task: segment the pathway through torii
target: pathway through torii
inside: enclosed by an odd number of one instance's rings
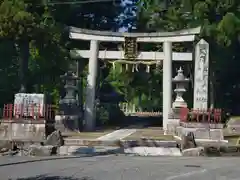
[[[99,51],[99,42],[125,42],[127,38],[132,39],[136,44],[145,42],[150,43],[163,43],[163,52],[137,52],[133,58],[136,61],[140,60],[143,61],[151,60],[158,61],[163,61],[163,82],[164,86],[163,91],[163,127],[165,131],[167,128],[168,116],[171,111],[172,101],[172,61],[193,61],[192,53],[182,52],[184,53],[172,52],[172,42],[193,42],[195,39],[195,35],[200,34],[200,27],[196,28],[172,32],[143,33],[118,33],[103,31],[96,31],[70,27],[70,38],[72,39],[90,41],[90,50],[71,50],[71,56],[77,58],[88,58],[89,62],[88,69],[89,67],[89,72],[87,80],[88,82],[86,93],[85,114],[86,130],[93,130],[95,126],[95,95],[97,72],[98,62],[97,58],[104,59],[114,59],[112,60],[121,59],[129,59],[126,56],[126,49],[123,51]],[[207,91],[203,91],[205,92],[198,93],[198,96],[194,95],[194,107],[207,108],[206,104],[200,102],[202,101],[207,102]],[[204,72],[208,71],[208,55],[207,57],[207,63],[204,64],[205,70],[199,71],[195,70],[195,73],[201,73],[195,76],[198,76]],[[200,61],[203,58],[200,54],[204,50],[197,50],[198,55],[194,61]],[[203,84],[195,80],[195,87],[199,88]],[[207,80],[209,78],[205,78],[205,82]],[[201,40],[200,44],[203,43]],[[199,43],[197,47],[199,47]],[[207,51],[208,54],[208,48]]]

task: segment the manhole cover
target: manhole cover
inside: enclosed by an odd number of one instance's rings
[[[192,167],[197,168],[201,168],[201,166],[199,165],[185,165],[185,167]]]

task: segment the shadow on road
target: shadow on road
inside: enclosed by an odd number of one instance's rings
[[[89,177],[83,177],[79,178],[71,177],[55,176],[42,175],[40,176],[31,177],[23,178],[19,178],[15,180],[94,180],[93,178]]]

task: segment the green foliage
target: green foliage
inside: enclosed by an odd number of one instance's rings
[[[1,57],[0,70],[0,79],[1,85],[0,92],[5,95],[0,99],[0,104],[12,102],[14,93],[18,92],[20,87],[19,76],[19,69],[20,61],[24,60],[24,61],[28,60],[28,71],[26,75],[27,87],[27,92],[45,92],[51,95],[54,103],[57,104],[59,99],[60,79],[60,75],[64,74],[68,68],[69,64],[73,63],[69,56],[69,48],[71,45],[68,38],[68,33],[65,29],[66,25],[71,25],[84,28],[101,29],[118,29],[118,21],[115,20],[122,9],[118,4],[107,3],[95,4],[96,3],[73,5],[59,5],[49,6],[41,1],[37,0],[28,1],[26,0],[0,0],[0,53]],[[26,51],[22,55],[22,51],[28,47],[29,55]],[[80,44],[71,43],[76,47]]]
[[[239,89],[239,72],[236,67],[240,66],[239,61],[239,52],[240,16],[239,10],[240,6],[240,0],[234,0],[229,1],[223,0],[207,0],[203,1],[199,0],[176,0],[169,2],[167,9],[162,0],[157,1],[141,0],[138,7],[138,19],[137,28],[141,29],[141,31],[170,31],[192,27],[202,26],[202,31],[198,39],[203,38],[210,44],[210,85],[210,91],[215,93],[211,98],[212,103],[219,107],[228,107],[236,108],[235,102],[237,104],[236,93]],[[190,48],[189,46],[185,45],[185,50]]]

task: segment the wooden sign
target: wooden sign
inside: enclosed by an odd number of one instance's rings
[[[136,59],[138,55],[137,50],[137,39],[132,37],[125,37],[124,46],[124,57],[127,59]]]

